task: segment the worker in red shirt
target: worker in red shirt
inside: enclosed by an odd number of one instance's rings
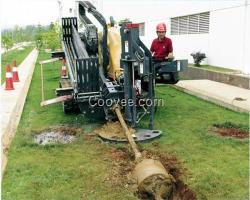
[[[158,37],[155,39],[153,41],[151,45],[150,51],[151,51],[153,56],[153,60],[157,62],[166,61],[166,60],[171,61],[174,59],[173,52],[172,42],[171,39],[166,37],[166,30],[167,32],[166,24],[164,23],[159,23],[156,28],[156,32]]]

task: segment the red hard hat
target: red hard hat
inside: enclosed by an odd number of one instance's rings
[[[166,25],[165,23],[159,23],[156,27],[156,31],[166,31],[167,30]]]

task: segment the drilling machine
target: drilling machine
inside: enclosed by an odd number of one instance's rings
[[[134,171],[134,175],[137,181],[139,190],[145,191],[154,195],[156,199],[161,199],[165,196],[169,196],[173,188],[173,182],[171,177],[160,162],[152,159],[143,159],[135,141],[140,141],[139,135],[132,136],[127,126],[127,124],[135,129],[141,120],[148,115],[148,130],[144,129],[145,135],[142,134],[142,140],[151,139],[160,135],[160,131],[154,129],[153,123],[155,107],[154,103],[155,97],[155,87],[156,83],[174,84],[178,82],[178,72],[184,70],[187,66],[188,60],[181,60],[167,61],[154,64],[151,53],[140,39],[139,34],[139,24],[132,23],[127,21],[120,24],[120,30],[114,26],[114,21],[111,16],[109,25],[105,19],[89,1],[78,1],[79,12],[79,20],[85,29],[81,31],[76,17],[62,18],[62,41],[63,51],[52,53],[53,58],[62,58],[66,60],[68,71],[68,76],[62,76],[60,80],[60,87],[55,90],[58,97],[68,97],[62,99],[64,112],[67,113],[78,109],[81,113],[95,117],[102,117],[108,120],[118,119],[123,128],[126,137],[134,152],[137,164]],[[87,13],[92,15],[98,21],[102,28],[101,34],[95,24],[88,18]],[[105,102],[101,104],[97,102]],[[147,131],[151,131],[149,135]],[[154,191],[150,190],[154,187]]]
[[[98,117],[102,116],[107,120],[112,120],[117,118],[113,110],[114,104],[119,104],[124,114],[125,121],[132,127],[137,127],[142,118],[148,115],[149,119],[148,125],[149,129],[153,129],[154,108],[155,93],[154,88],[156,83],[174,84],[178,82],[178,72],[187,67],[187,60],[178,60],[153,64],[151,53],[139,37],[139,24],[128,22],[121,24],[120,31],[113,26],[113,19],[108,26],[105,19],[96,9],[92,4],[87,1],[79,1],[79,19],[86,29],[82,32],[78,31],[78,23],[77,18],[73,17],[67,18],[62,18],[62,36],[63,52],[54,54],[51,56],[56,57],[60,56],[66,59],[69,77],[62,77],[60,81],[60,87],[56,91],[57,96],[69,95],[73,97],[63,103],[63,108],[66,113],[74,110],[79,109],[81,113]],[[98,34],[98,29],[87,16],[87,12],[93,15],[102,27],[102,34]],[[101,106],[96,102],[105,102]]]

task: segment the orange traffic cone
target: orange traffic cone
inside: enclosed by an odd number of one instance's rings
[[[13,73],[13,82],[19,82],[18,70],[17,69],[16,60],[13,60],[13,71],[12,69]]]
[[[6,66],[6,79],[5,90],[14,90],[13,79],[10,65],[8,63]]]
[[[61,77],[67,77],[67,73],[66,62],[64,58],[62,61],[61,73]]]

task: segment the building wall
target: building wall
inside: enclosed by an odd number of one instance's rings
[[[245,27],[244,42],[244,57],[243,55],[244,61],[244,70],[243,70],[245,73],[250,74],[250,44],[249,46],[250,42],[250,0],[247,0],[246,2],[247,6],[245,8],[245,17],[244,15],[245,20],[245,24],[244,29]]]
[[[103,13],[105,13],[107,20],[109,15],[113,15],[117,19],[129,18],[134,22],[145,22],[145,36],[141,38],[146,45],[150,47],[152,40],[156,37],[155,26],[160,22],[164,22],[167,24],[168,30],[167,36],[171,38],[173,42],[174,52],[176,58],[188,59],[191,64],[193,60],[190,54],[195,51],[200,51],[206,53],[207,57],[202,64],[206,64],[234,69],[248,73],[250,68],[250,63],[247,55],[250,55],[249,46],[248,48],[245,41],[249,41],[250,34],[245,33],[250,30],[249,29],[249,6],[244,6],[244,4],[249,4],[249,1],[242,0],[210,1],[174,1],[148,0],[143,4],[139,1],[129,1],[124,2],[116,1],[107,1],[103,0]],[[170,34],[170,18],[180,16],[193,14],[210,11],[210,30],[208,34],[171,35]]]
[[[206,64],[234,69],[242,71],[246,73],[250,73],[250,45],[246,45],[250,40],[250,10],[249,8],[250,0],[224,0],[219,1],[213,0],[202,1],[192,0],[181,0],[177,1],[171,0],[166,1],[162,0],[143,0],[145,1],[135,0],[120,1],[112,0],[91,0],[97,8],[105,17],[108,23],[110,15],[112,16],[118,21],[122,19],[129,18],[136,23],[145,22],[145,36],[141,37],[142,41],[150,48],[151,42],[156,36],[155,27],[160,22],[165,22],[168,28],[167,37],[172,38],[175,57],[178,59],[188,59],[191,64],[193,60],[190,54],[195,51],[200,51],[206,53],[207,57],[202,64]],[[208,34],[171,35],[170,34],[170,18],[198,13],[210,11],[210,30]]]
[[[246,40],[249,40],[250,34],[246,34],[246,27],[248,23],[246,21],[247,17],[246,16],[246,7],[242,6],[245,2],[239,1],[231,5],[227,4],[215,4],[214,2],[206,5],[205,4],[197,6],[200,8],[194,8],[192,12],[188,12],[187,6],[184,14],[177,13],[172,17],[179,16],[189,14],[193,14],[206,11],[210,11],[210,29],[209,34],[200,34],[178,35],[168,35],[173,41],[174,51],[176,58],[187,58],[191,64],[193,60],[190,54],[195,51],[200,51],[206,53],[207,57],[202,64],[206,64],[223,67],[239,70],[249,74],[250,65],[248,59],[250,52],[246,47]],[[156,23],[153,25],[152,21],[148,28],[152,30]],[[169,20],[166,20],[169,28],[170,24]],[[146,38],[145,42],[149,42]],[[151,36],[145,36],[149,38]]]
[[[207,50],[208,60],[208,64],[213,65],[220,66],[229,68],[236,69],[243,71],[244,69],[244,60],[243,58],[245,49],[244,48],[245,43],[244,38],[245,26],[244,19],[244,7],[238,7],[222,10],[212,11],[210,21],[210,30]]]

